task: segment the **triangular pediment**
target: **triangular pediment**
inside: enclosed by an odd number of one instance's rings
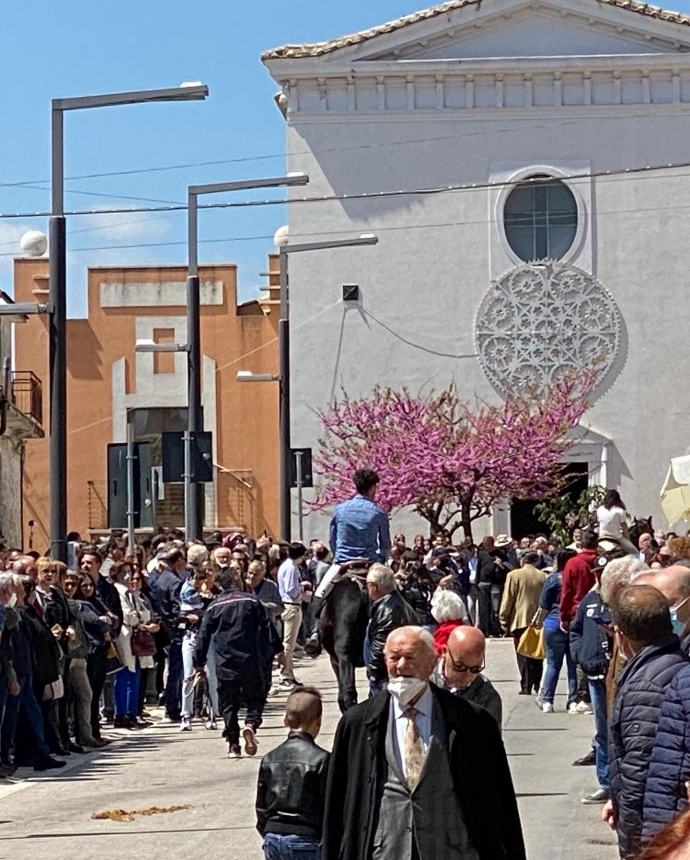
[[[583,14],[563,14],[557,9],[547,6],[535,7],[531,5],[517,10],[510,15],[502,14],[479,19],[470,26],[457,28],[450,33],[439,32],[422,41],[416,40],[380,51],[367,52],[367,56],[358,57],[359,62],[369,60],[433,60],[565,56],[589,56],[668,53],[685,49],[677,40],[653,38],[644,28],[627,28]],[[688,32],[688,42],[685,48],[690,47],[690,32]]]
[[[669,12],[632,0],[449,0],[449,2],[373,28],[326,42],[307,45],[287,45],[264,54],[263,60],[322,58],[334,66],[343,61],[360,64],[368,61],[469,59],[522,57],[657,54],[690,51],[690,16]]]

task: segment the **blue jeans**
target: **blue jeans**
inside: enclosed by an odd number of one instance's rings
[[[316,839],[308,836],[273,834],[265,834],[263,846],[265,860],[318,860],[319,854],[319,847]]]
[[[125,666],[116,673],[114,685],[115,705],[115,716],[119,717],[130,716],[136,716],[138,712],[138,691],[140,668],[137,666],[136,672],[131,672]]]
[[[33,692],[31,676],[18,677],[20,692],[17,696],[7,695],[1,736],[2,760],[7,763],[13,755],[17,728],[21,712],[23,722],[28,727],[32,740],[32,748],[36,760],[49,756],[50,752],[45,742],[43,716],[39,705]]]
[[[608,753],[608,732],[606,690],[605,681],[588,679],[588,687],[594,714],[596,734],[594,740],[595,762],[597,779],[601,788],[605,790],[609,790]]]
[[[164,700],[166,715],[176,720],[180,720],[182,693],[183,676],[182,639],[173,639],[167,647],[168,671]]]
[[[564,658],[566,662],[568,681],[568,705],[577,700],[577,681],[575,669],[570,653],[568,635],[558,627],[554,629],[544,626],[544,638],[547,657],[547,664],[542,693],[544,702],[553,704],[556,689]]]

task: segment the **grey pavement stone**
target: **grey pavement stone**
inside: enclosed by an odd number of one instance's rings
[[[140,733],[110,732],[119,739],[107,748],[85,757],[71,757],[69,768],[8,786],[0,784],[0,858],[76,857],[82,860],[133,857],[245,860],[262,857],[253,808],[258,759],[227,760],[220,732],[211,732],[196,724],[191,734],[180,734],[175,726],[162,723]],[[579,797],[595,788],[594,768],[572,768],[571,761],[588,751],[593,731],[593,717],[567,715],[563,685],[559,686],[555,714],[543,715],[530,697],[518,696],[517,668],[511,640],[490,641],[486,672],[504,698],[504,737],[518,797],[530,860],[616,860],[615,836],[600,822],[600,807],[583,807]],[[323,657],[316,661],[301,660],[297,676],[323,690],[326,710],[320,743],[330,748],[338,718],[335,683],[328,661]],[[94,821],[90,814],[109,809],[132,809],[186,804],[191,808],[179,812],[140,818],[130,822]],[[286,734],[282,724],[283,694],[269,701],[265,724],[259,736],[261,754],[281,742]]]

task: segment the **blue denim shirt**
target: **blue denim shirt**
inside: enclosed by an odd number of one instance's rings
[[[336,508],[330,526],[330,542],[335,564],[358,558],[367,558],[373,561],[385,562],[390,548],[390,534],[388,518],[384,511],[371,500],[357,493],[355,497],[339,504]]]

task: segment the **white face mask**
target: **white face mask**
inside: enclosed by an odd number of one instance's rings
[[[427,686],[429,682],[413,677],[408,677],[398,676],[389,680],[387,688],[391,695],[395,696],[399,703],[404,707],[423,692]]]

